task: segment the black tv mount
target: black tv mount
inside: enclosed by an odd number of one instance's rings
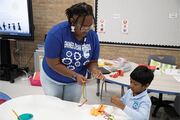
[[[18,65],[14,64],[11,64],[11,57],[10,42],[9,40],[1,39],[0,40],[0,80],[10,81],[10,83],[14,83],[15,81],[14,79],[20,75],[21,73],[22,75],[22,71],[19,67],[18,69]]]

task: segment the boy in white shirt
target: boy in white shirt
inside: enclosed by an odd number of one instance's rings
[[[147,89],[154,77],[154,75],[152,71],[145,66],[139,66],[135,68],[130,75],[130,89],[124,94],[122,98],[117,97],[119,96],[114,96],[111,98],[111,102],[117,106],[117,107],[121,109],[127,114],[134,120],[149,120],[150,111],[152,103],[151,105],[151,101],[149,95],[148,97]]]

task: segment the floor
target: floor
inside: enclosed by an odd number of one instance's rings
[[[16,97],[25,95],[36,94],[44,94],[42,88],[40,87],[35,86],[31,86],[26,76],[22,76],[15,79],[15,83],[10,83],[7,81],[0,81],[0,91],[7,93],[7,94],[13,98]],[[97,86],[96,81],[92,80],[91,83],[90,81],[86,87],[86,96],[88,100],[88,104],[97,104],[102,103],[110,105],[112,105],[110,101],[111,96],[114,95],[121,95],[121,87],[117,85],[108,84],[108,91],[106,92],[104,92],[102,100],[97,96],[96,95],[96,88]],[[157,117],[151,117],[150,120],[180,120],[180,117],[175,115],[174,114],[171,109],[167,110],[166,109],[166,113],[162,107],[158,112]],[[173,100],[175,96],[166,95],[165,94],[164,99]],[[150,93],[150,95],[156,96],[156,94]],[[153,105],[151,111],[153,111],[154,107]]]

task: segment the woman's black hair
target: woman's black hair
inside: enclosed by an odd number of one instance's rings
[[[81,17],[83,17],[82,25],[84,23],[85,17],[91,15],[89,16],[93,16],[94,19],[93,10],[92,6],[84,2],[80,2],[82,3],[78,3],[73,5],[69,8],[66,9],[66,15],[71,26],[72,24],[70,20],[72,18],[74,17],[72,16],[77,16],[76,20],[73,22],[76,23],[78,21],[79,17],[83,16]]]
[[[142,84],[143,85],[150,84],[154,77],[154,75],[152,71],[152,70],[148,69],[148,67],[146,66],[141,65],[143,66],[139,66],[134,69],[130,75],[131,79],[132,79]]]

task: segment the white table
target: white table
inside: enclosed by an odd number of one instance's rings
[[[18,114],[29,113],[33,114],[33,120],[80,120],[104,120],[106,119],[102,116],[98,116],[96,117],[91,115],[90,112],[91,108],[94,107],[99,106],[97,105],[89,105],[85,104],[81,107],[78,106],[78,103],[70,102],[61,100],[61,99],[55,97],[43,95],[27,95],[29,96],[24,96],[15,98],[4,103],[0,106],[0,120],[17,120],[16,116],[13,114],[12,109],[16,111]],[[107,112],[112,112],[112,115],[114,115],[116,119],[117,120],[128,120],[130,119],[122,110],[115,107],[109,106],[107,106]]]

